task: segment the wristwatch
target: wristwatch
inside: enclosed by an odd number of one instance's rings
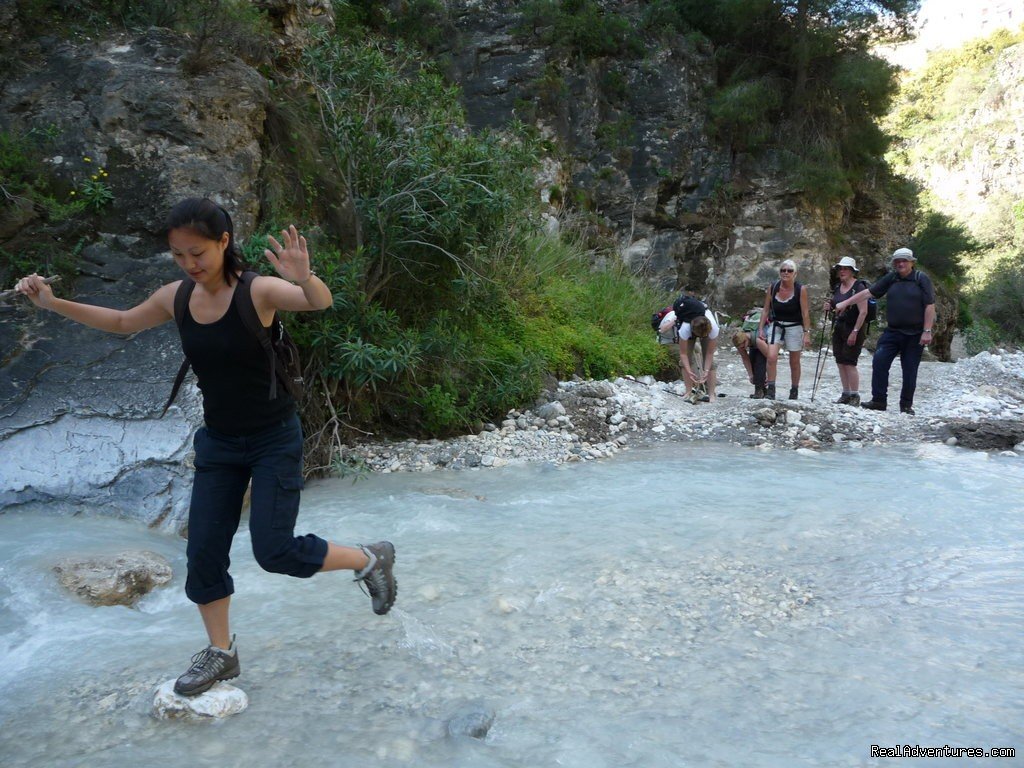
[[[927,328],[923,330],[923,333],[932,333],[932,329],[931,328]]]

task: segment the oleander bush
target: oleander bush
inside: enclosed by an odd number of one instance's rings
[[[326,230],[313,239],[314,268],[336,296],[332,311],[291,315],[286,322],[303,351],[309,388],[303,412],[312,472],[337,466],[343,441],[357,430],[426,436],[445,435],[474,428],[534,399],[546,374],[602,377],[661,372],[671,363],[665,350],[656,345],[646,319],[659,298],[622,270],[593,271],[589,254],[579,242],[540,233],[539,196],[534,179],[541,146],[529,130],[516,124],[501,132],[471,132],[456,93],[416,50],[399,41],[347,33],[323,37],[303,55],[299,74],[305,91],[313,96],[304,121],[318,126],[315,163],[320,173],[340,180],[354,214],[350,249],[339,248],[341,237]],[[246,245],[250,262],[259,264],[266,239],[254,236]],[[299,211],[280,210],[268,217],[281,222]]]

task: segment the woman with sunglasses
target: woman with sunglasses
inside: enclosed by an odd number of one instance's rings
[[[795,281],[796,264],[788,258],[779,265],[780,278],[767,289],[758,335],[766,339],[768,348],[765,394],[766,399],[775,399],[777,363],[780,350],[784,345],[789,354],[789,362],[791,374],[790,400],[797,400],[801,369],[800,357],[802,349],[810,347],[810,332],[809,299],[807,287]]]

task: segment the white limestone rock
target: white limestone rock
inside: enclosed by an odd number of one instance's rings
[[[180,718],[197,719],[222,719],[242,712],[248,707],[248,698],[244,691],[225,682],[219,682],[206,692],[194,697],[183,697],[174,692],[175,679],[171,679],[160,685],[154,696],[153,715],[159,719],[176,719]]]

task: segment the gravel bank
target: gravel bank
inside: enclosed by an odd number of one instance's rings
[[[731,348],[718,350],[719,396],[712,402],[693,405],[685,399],[682,382],[660,382],[650,377],[620,378],[613,381],[567,381],[542,396],[530,410],[509,412],[500,424],[486,424],[481,432],[445,440],[380,442],[363,442],[348,447],[347,460],[380,472],[464,469],[540,461],[558,464],[607,458],[626,448],[652,441],[727,441],[764,450],[815,451],[833,449],[854,450],[872,445],[906,442],[945,442],[983,450],[1012,450],[1024,457],[1024,352],[985,353],[953,363],[923,362],[919,374],[914,416],[900,414],[893,404],[886,413],[834,404],[841,391],[835,365],[829,359],[812,402],[811,395],[816,354],[805,353],[799,400],[754,400],[739,355]],[[869,400],[871,359],[865,354],[860,362],[862,399]],[[897,403],[901,377],[898,362],[890,374],[890,402]],[[789,393],[788,363],[780,359],[778,392]]]

